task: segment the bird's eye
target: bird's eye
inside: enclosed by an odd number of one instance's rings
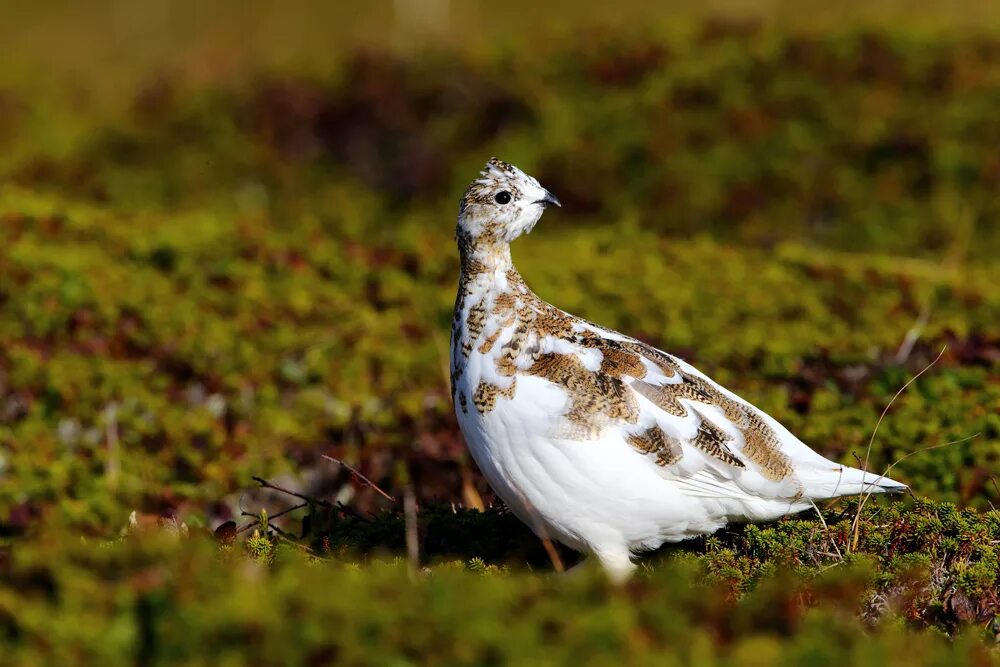
[[[511,201],[511,194],[507,191],[501,191],[495,195],[495,200],[498,204],[505,205]]]

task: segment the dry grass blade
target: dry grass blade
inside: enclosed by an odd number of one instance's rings
[[[938,355],[928,364],[902,386],[887,404],[880,415],[870,438],[862,467],[862,472],[867,473],[872,446],[882,423],[889,410],[895,402],[906,390],[913,383],[936,364],[947,350],[947,346],[943,346]],[[852,540],[847,553],[850,553],[856,549],[859,537],[860,523],[860,517],[864,506],[873,492],[869,490],[868,494],[863,494],[861,500],[858,504],[852,524]]]
[[[404,511],[405,533],[409,571],[411,576],[415,576],[419,570],[419,540],[417,520],[417,505],[415,496],[411,487],[407,486],[404,492]]]
[[[106,479],[109,486],[116,487],[120,473],[121,465],[121,455],[119,443],[119,434],[116,403],[112,402],[107,405],[105,412],[105,424],[107,448]]]
[[[934,366],[940,359],[948,348],[944,345],[938,355],[928,364],[901,387],[887,404],[880,415],[869,441],[864,462],[864,469],[866,473],[872,447],[880,426],[889,410],[902,393],[920,377]]]
[[[823,527],[823,532],[825,536],[829,530],[828,525],[820,510],[814,501],[810,498],[810,503],[817,515]],[[831,543],[836,552],[836,556],[839,562],[843,560],[843,556],[835,541]],[[835,554],[828,554],[830,558]]]
[[[929,322],[931,310],[931,303],[927,301],[921,309],[917,319],[912,327],[906,334],[903,341],[898,349],[894,358],[894,363],[900,365],[906,362],[912,352],[915,345]]]
[[[922,448],[904,455],[889,465],[884,472],[880,475],[879,480],[887,476],[893,467],[904,460],[914,455],[928,451],[958,444],[972,440],[978,437],[982,433],[977,433],[957,440],[947,442]],[[848,553],[856,550],[859,539],[860,527],[860,517],[861,511],[873,492],[870,491],[864,495],[858,505],[852,525],[852,541],[849,546]]]
[[[435,334],[432,338],[438,358],[441,375],[446,393],[450,396],[451,382],[451,364],[450,349],[442,343],[441,338]]]
[[[906,459],[917,454],[936,449],[963,443],[979,437],[982,433],[977,433],[957,440],[929,446],[910,452],[902,456],[888,466],[880,478],[887,476],[894,466]]]

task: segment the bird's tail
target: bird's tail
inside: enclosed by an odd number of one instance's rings
[[[832,469],[824,467],[811,467],[806,470],[800,470],[799,475],[805,489],[805,495],[815,500],[828,499],[842,496],[875,493],[899,493],[907,490],[908,486],[882,475],[844,466],[838,466]]]

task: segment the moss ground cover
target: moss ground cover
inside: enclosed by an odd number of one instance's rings
[[[309,555],[274,534],[258,533],[224,548],[202,536],[177,537],[168,531],[137,532],[119,541],[96,543],[61,534],[45,534],[15,550],[3,563],[6,586],[0,590],[0,628],[4,632],[5,664],[205,664],[305,665],[320,664],[646,664],[665,661],[687,664],[861,664],[877,658],[892,664],[986,665],[997,659],[989,645],[995,635],[998,517],[925,502],[910,508],[887,504],[865,514],[859,553],[846,553],[850,521],[838,522],[836,510],[827,513],[828,530],[815,521],[787,520],[771,526],[740,529],[660,555],[625,588],[613,588],[592,566],[561,576],[539,576],[525,570],[522,556],[543,569],[537,542],[515,522],[492,511],[474,518],[445,508],[429,510],[421,520],[433,565],[411,575],[404,562],[329,543]],[[338,530],[352,536],[351,544],[391,543],[403,533],[400,520],[387,516]],[[492,540],[483,527],[506,530],[505,540]],[[512,554],[518,565],[503,566]]]
[[[1000,153],[1000,37],[983,30],[923,31],[901,25],[811,30],[716,18],[690,22],[685,29],[579,28],[530,45],[516,39],[411,53],[345,46],[323,61],[272,63],[243,46],[234,72],[138,64],[118,87],[90,77],[26,76],[17,58],[0,64],[0,638],[12,661],[35,664],[198,662],[206,645],[226,664],[581,662],[682,662],[835,664],[870,659],[981,664],[996,658],[1000,486]],[[493,507],[493,498],[466,454],[447,398],[447,335],[458,267],[452,237],[456,202],[466,183],[493,153],[523,166],[564,201],[513,253],[536,292],[572,312],[677,352],[781,420],[821,453],[854,466],[884,408],[899,388],[944,351],[937,363],[892,405],[871,448],[870,465],[912,485],[915,499],[866,505],[855,540],[850,502],[770,526],[747,527],[652,556],[636,584],[613,591],[591,569],[555,578],[547,551],[511,517]],[[397,500],[410,490],[420,503],[418,530],[426,572],[407,573],[402,508],[323,455],[347,462]],[[256,487],[254,475],[309,497],[306,505],[254,530],[242,511],[280,513],[301,499]],[[171,516],[189,528],[178,541],[156,529],[118,538],[133,510],[141,523]]]

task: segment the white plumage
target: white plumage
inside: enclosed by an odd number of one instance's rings
[[[512,264],[508,243],[535,225],[546,206],[559,202],[534,179],[509,164],[492,158],[462,199],[457,230],[462,266],[451,344],[452,387],[458,421],[474,459],[497,494],[534,532],[596,555],[612,577],[623,578],[632,570],[632,555],[661,545],[711,533],[732,521],[765,521],[812,507],[813,500],[867,492],[902,491],[906,485],[836,463],[817,454],[769,416],[717,384],[685,362],[621,334],[574,317],[542,301],[529,290]]]

